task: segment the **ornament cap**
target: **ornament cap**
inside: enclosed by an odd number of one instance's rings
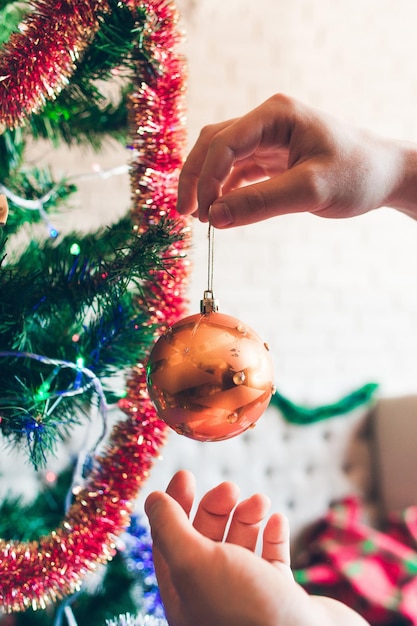
[[[218,310],[218,300],[214,298],[214,293],[210,290],[204,290],[203,298],[200,302],[200,314],[207,314],[219,311]]]

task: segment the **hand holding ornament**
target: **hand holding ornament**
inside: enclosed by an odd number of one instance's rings
[[[346,218],[356,216],[382,206],[395,208],[417,218],[417,145],[384,138],[342,122],[320,111],[279,93],[271,97],[262,104],[242,117],[203,128],[183,167],[179,182],[177,210],[183,214],[192,214],[204,222],[208,220],[209,206],[211,223],[217,228],[227,228],[256,222],[287,213],[308,212],[327,218]]]

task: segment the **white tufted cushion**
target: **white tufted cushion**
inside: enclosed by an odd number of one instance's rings
[[[140,507],[144,496],[152,489],[164,489],[172,474],[180,468],[190,469],[196,476],[199,495],[223,480],[233,480],[240,485],[242,498],[258,491],[264,492],[272,499],[272,509],[282,511],[289,517],[293,537],[307,524],[315,520],[326,512],[330,502],[347,494],[358,493],[369,502],[373,492],[373,481],[367,428],[369,409],[365,408],[309,426],[296,426],[285,421],[278,410],[270,407],[255,428],[231,440],[215,443],[199,443],[171,432],[160,459],[156,464],[139,500]]]

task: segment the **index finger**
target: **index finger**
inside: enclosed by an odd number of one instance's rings
[[[198,531],[205,536],[215,541],[222,541],[231,513],[237,502],[240,490],[233,482],[225,481],[209,491],[202,497],[195,516],[193,524]]]
[[[212,138],[221,130],[231,124],[234,120],[228,120],[221,123],[209,125],[205,126],[201,131],[199,136],[184,163],[179,176],[178,186],[177,211],[184,215],[195,214],[197,210],[197,188],[200,175]]]
[[[278,95],[270,98],[265,102],[242,117],[234,121],[218,131],[211,139],[206,151],[206,157],[201,167],[197,183],[197,198],[199,217],[202,221],[207,221],[209,208],[212,203],[222,195],[222,187],[232,170],[235,163],[252,155],[258,151],[273,147],[278,148],[289,145],[294,125],[294,102],[285,96]]]

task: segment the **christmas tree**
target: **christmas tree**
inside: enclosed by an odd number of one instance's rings
[[[156,336],[184,314],[190,228],[175,212],[176,183],[184,149],[184,61],[176,50],[180,39],[177,11],[169,0],[126,1],[106,0],[39,0],[33,4],[2,0],[0,4],[0,192],[8,200],[9,216],[1,234],[0,297],[0,366],[3,384],[0,400],[0,429],[2,445],[23,451],[35,471],[44,471],[60,443],[72,437],[73,427],[88,424],[93,406],[103,425],[93,445],[83,446],[69,468],[50,482],[28,505],[12,495],[0,502],[0,602],[4,624],[85,624],[158,624],[162,615],[151,564],[149,537],[139,517],[132,516],[133,503],[165,439],[165,425],[158,419],[147,395],[144,363]],[[98,150],[109,137],[125,146],[131,186],[131,203],[124,216],[93,232],[77,231],[62,235],[53,227],[55,213],[69,208],[78,188],[72,179],[56,175],[52,167],[40,167],[26,161],[28,145],[42,140],[54,147],[85,144]],[[117,405],[123,416],[106,436],[105,429],[109,407]],[[21,232],[29,233],[29,243],[19,246]],[[105,90],[111,84],[112,99]]]

